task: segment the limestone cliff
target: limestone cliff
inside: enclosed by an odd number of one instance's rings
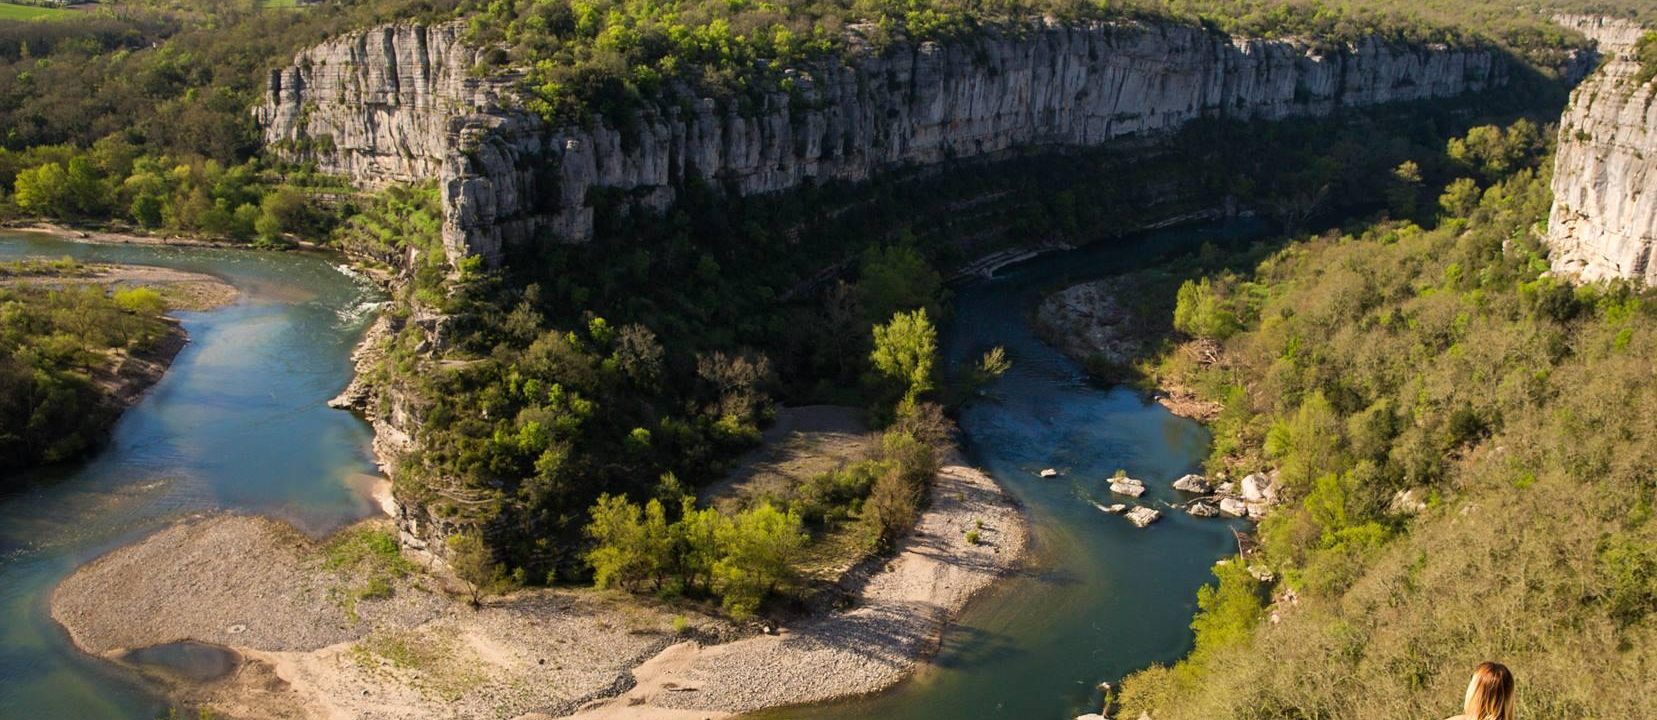
[[[549,127],[511,102],[512,76],[483,77],[475,71],[481,52],[464,44],[459,25],[392,25],[344,36],[306,51],[290,67],[272,74],[266,100],[258,112],[267,141],[279,151],[364,183],[434,179],[441,183],[446,216],[445,241],[451,260],[474,254],[496,263],[504,245],[542,235],[579,243],[594,234],[590,190],[616,189],[638,208],[665,209],[685,181],[697,177],[734,194],[769,193],[833,179],[859,180],[883,170],[993,154],[1028,145],[1095,145],[1122,136],[1164,133],[1202,116],[1269,119],[1328,114],[1339,108],[1454,96],[1506,82],[1507,65],[1493,49],[1393,45],[1374,40],[1332,48],[1299,41],[1232,38],[1191,26],[1131,23],[1045,24],[1015,32],[988,32],[971,42],[900,44],[884,50],[855,49],[845,58],[790,70],[791,93],[778,89],[747,113],[709,100],[640,114],[628,135],[599,117],[582,127]]]
[[[1575,90],[1561,122],[1553,183],[1554,200],[1549,221],[1548,237],[1554,270],[1589,280],[1623,277],[1642,279],[1648,284],[1657,283],[1657,199],[1657,157],[1657,82],[1635,83],[1639,67],[1629,54],[1642,29],[1628,21],[1589,19],[1573,25],[1597,41],[1608,61]]]

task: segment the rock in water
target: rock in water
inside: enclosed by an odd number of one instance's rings
[[[1143,482],[1132,478],[1124,477],[1120,477],[1111,479],[1110,489],[1112,493],[1138,498],[1145,493],[1145,487]]]
[[[1136,527],[1140,528],[1144,528],[1160,519],[1162,513],[1147,507],[1140,506],[1134,508],[1125,514],[1126,519]]]
[[[1220,511],[1216,506],[1210,503],[1198,501],[1187,508],[1187,513],[1192,516],[1202,518],[1216,517]]]
[[[1212,487],[1203,476],[1195,474],[1188,474],[1175,481],[1172,485],[1174,489],[1184,492],[1199,494],[1207,494],[1212,491]]]
[[[1233,517],[1245,517],[1248,513],[1248,509],[1246,503],[1236,498],[1229,497],[1221,499],[1219,505],[1219,509],[1222,514]]]
[[[1059,474],[1057,470],[1053,468],[1047,468],[1039,471],[1039,476],[1045,479],[1057,477]]]
[[[1104,508],[1106,512],[1113,514],[1121,514],[1126,511],[1127,507],[1125,504],[1117,503],[1108,506]]]

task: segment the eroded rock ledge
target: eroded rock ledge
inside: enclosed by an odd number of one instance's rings
[[[1634,81],[1640,65],[1632,58],[1632,47],[1644,30],[1632,21],[1579,17],[1561,19],[1595,40],[1608,61],[1575,90],[1561,122],[1552,188],[1554,195],[1547,238],[1552,250],[1553,269],[1589,281],[1622,277],[1657,284],[1657,198],[1657,132],[1657,83]]]
[[[772,193],[826,180],[860,180],[887,169],[995,154],[1029,145],[1094,145],[1125,136],[1164,133],[1202,116],[1265,120],[1330,114],[1340,108],[1455,96],[1505,83],[1509,66],[1495,49],[1396,45],[1373,40],[1332,48],[1302,41],[1224,37],[1195,26],[1125,22],[1067,25],[1047,20],[1015,33],[990,30],[970,42],[899,44],[886,50],[856,49],[843,61],[824,61],[790,71],[794,92],[771,91],[755,112],[745,114],[710,100],[638,115],[635,138],[597,116],[585,127],[549,127],[517,106],[512,73],[483,76],[475,71],[483,52],[466,44],[461,24],[387,25],[343,36],[303,52],[289,68],[273,72],[259,116],[266,142],[279,152],[368,184],[438,179],[445,212],[444,242],[452,260],[475,254],[498,263],[504,246],[543,235],[579,242],[593,237],[590,190],[614,188],[640,209],[665,209],[692,177],[738,194]]]

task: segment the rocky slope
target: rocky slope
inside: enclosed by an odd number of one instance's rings
[[[1629,54],[1643,30],[1632,22],[1595,18],[1568,23],[1596,40],[1607,61],[1575,91],[1561,122],[1553,185],[1554,202],[1550,216],[1548,234],[1554,270],[1589,280],[1623,277],[1643,279],[1648,284],[1657,283],[1657,193],[1648,192],[1657,178],[1657,83],[1635,83],[1639,67]]]
[[[446,217],[445,244],[452,261],[473,254],[497,263],[505,245],[545,234],[566,241],[586,241],[594,234],[590,190],[619,189],[636,208],[665,209],[685,181],[696,177],[738,194],[767,193],[832,179],[859,180],[885,169],[987,155],[1031,145],[1095,145],[1118,137],[1167,132],[1201,116],[1274,119],[1331,113],[1338,108],[1453,96],[1506,82],[1507,66],[1493,49],[1397,46],[1373,40],[1332,49],[1303,42],[1231,38],[1188,26],[1127,23],[1043,24],[1017,34],[990,32],[973,42],[900,45],[881,51],[856,49],[843,61],[823,62],[791,72],[794,91],[769,93],[756,111],[745,114],[710,100],[639,115],[635,136],[596,116],[586,127],[549,127],[511,102],[512,76],[475,73],[482,52],[465,44],[458,24],[384,26],[338,38],[302,53],[292,66],[273,73],[258,117],[272,148],[366,184],[433,179],[440,181]]]

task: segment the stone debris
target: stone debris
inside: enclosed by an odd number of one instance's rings
[[[1055,468],[1047,468],[1039,471],[1039,477],[1046,479],[1057,477],[1059,473]]]
[[[1137,498],[1144,494],[1146,490],[1144,483],[1139,480],[1127,477],[1111,478],[1110,487],[1110,491],[1116,494],[1125,495],[1130,497]]]
[[[1206,495],[1212,491],[1212,486],[1203,476],[1195,474],[1188,474],[1172,482],[1173,489],[1183,492]]]
[[[1138,506],[1127,512],[1125,516],[1128,521],[1138,528],[1144,528],[1155,522],[1161,518],[1161,512],[1142,506]]]
[[[1261,502],[1265,500],[1264,488],[1268,485],[1269,481],[1265,475],[1260,473],[1253,473],[1244,477],[1241,483],[1241,495],[1243,500],[1247,502]]]
[[[1220,513],[1218,507],[1211,503],[1203,501],[1199,501],[1190,505],[1187,509],[1187,513],[1192,516],[1202,518],[1217,517]]]

